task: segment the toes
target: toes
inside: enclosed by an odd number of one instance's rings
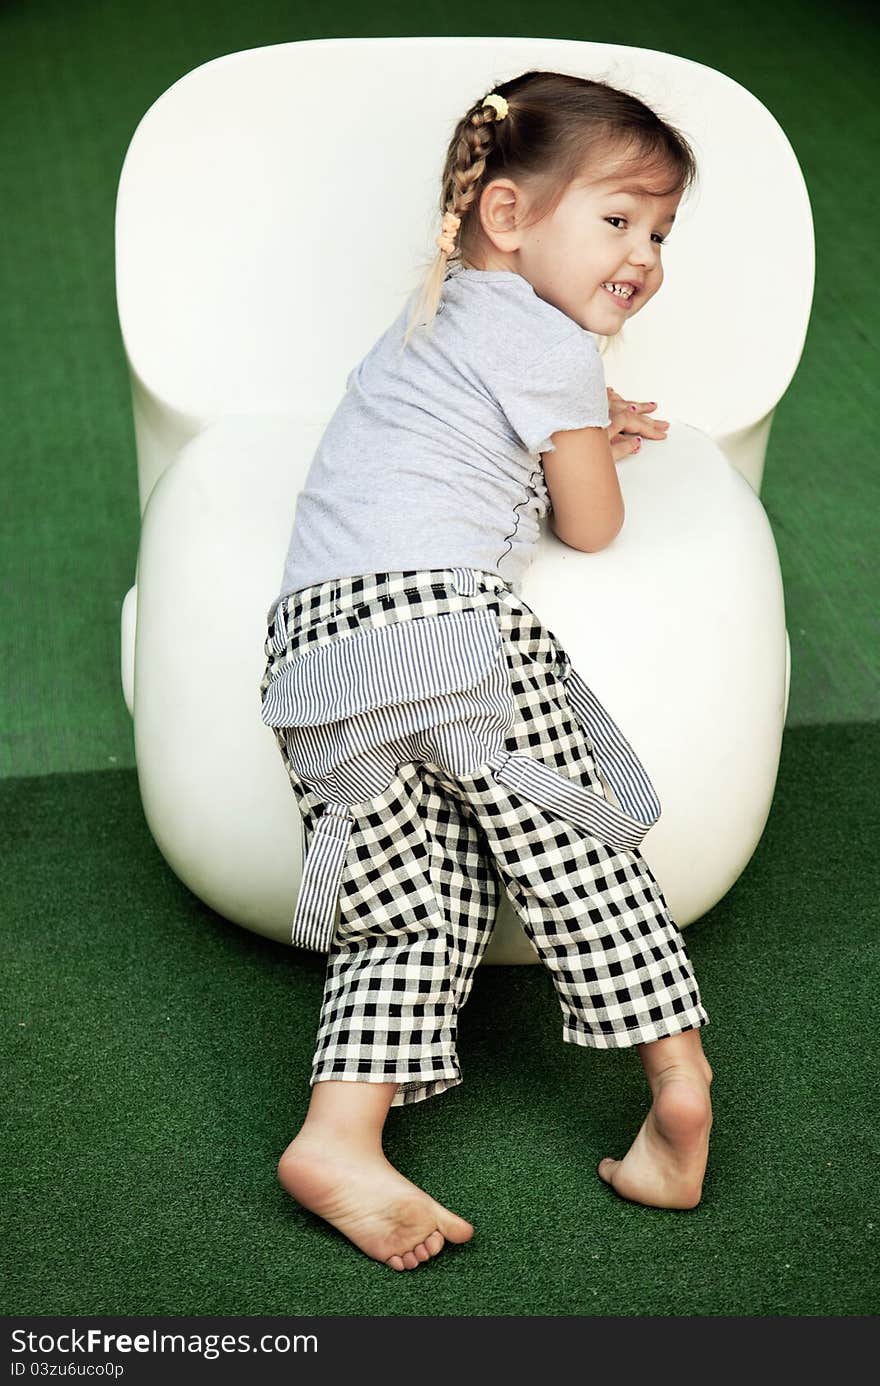
[[[455,1214],[449,1214],[442,1220],[442,1229],[446,1237],[457,1243],[465,1242],[473,1236],[474,1228],[467,1220]]]
[[[610,1184],[614,1170],[620,1162],[610,1157],[605,1157],[599,1163],[597,1167],[597,1172],[604,1182]]]
[[[385,1264],[396,1270],[413,1269],[427,1261],[437,1254],[444,1244],[445,1238],[439,1230],[435,1229],[421,1242],[411,1249],[387,1258]]]

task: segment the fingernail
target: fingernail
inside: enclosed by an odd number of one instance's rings
[[[637,450],[641,447],[642,439],[639,437],[635,440],[634,449]]]
[[[639,412],[637,411],[637,407],[635,404],[631,404],[629,407],[631,411],[635,412]]]

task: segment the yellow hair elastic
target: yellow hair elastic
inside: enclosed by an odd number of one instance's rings
[[[496,93],[493,93],[485,97],[482,106],[490,105],[495,109],[497,122],[504,119],[507,114],[509,109],[507,100],[502,96]]]

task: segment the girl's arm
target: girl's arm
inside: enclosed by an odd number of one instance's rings
[[[596,427],[560,431],[551,435],[555,450],[542,454],[544,476],[552,504],[551,527],[558,538],[570,546],[584,552],[597,551],[609,545],[622,528],[625,512],[615,464],[640,449],[641,437],[666,438],[667,421],[646,418],[647,413],[657,407],[656,402],[629,402],[608,386],[610,424],[607,429]]]
[[[609,436],[613,425],[609,428],[593,427],[560,431],[550,436],[555,449],[542,454],[544,476],[552,505],[551,526],[557,537],[573,548],[586,552],[596,551],[608,545],[621,529],[624,518],[624,504],[617,475],[615,450],[621,455],[635,450],[635,443],[628,442],[611,445]]]

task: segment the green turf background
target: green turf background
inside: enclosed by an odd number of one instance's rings
[[[681,0],[616,9],[595,3],[497,4],[296,4],[199,0],[138,4],[107,0],[6,0],[0,7],[0,173],[3,195],[0,567],[0,905],[4,954],[3,1313],[631,1314],[864,1314],[878,1311],[877,1210],[877,512],[877,17],[871,4],[749,0],[727,9]],[[130,722],[119,687],[119,611],[135,570],[139,523],[130,395],[115,306],[113,220],[118,174],[142,113],[184,73],[226,52],[303,38],[403,34],[541,34],[664,48],[720,69],[755,92],[785,128],[805,173],[816,225],[818,286],[800,369],[776,412],[762,494],[781,557],[793,664],[791,699],[776,799],[757,854],[728,896],[687,935],[710,1021],[703,1042],[716,1072],[713,1145],[702,1205],[684,1214],[625,1205],[593,1173],[601,1154],[622,1155],[645,1111],[648,1093],[635,1053],[564,1047],[550,979],[538,968],[482,968],[459,1029],[463,1087],[388,1118],[386,1150],[411,1178],[476,1223],[476,1238],[407,1276],[386,1271],[292,1203],[274,1181],[274,1160],[301,1121],[321,986],[321,962],[248,934],[211,913],[172,876],[153,843],[140,810]]]

